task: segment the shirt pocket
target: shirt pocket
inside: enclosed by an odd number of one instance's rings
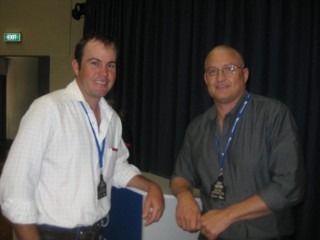
[[[105,178],[107,179],[111,179],[113,177],[114,171],[115,166],[118,152],[118,149],[113,147],[109,148],[108,148],[105,153],[106,154],[105,161]]]

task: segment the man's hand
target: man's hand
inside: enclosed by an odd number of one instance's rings
[[[199,220],[201,215],[199,206],[190,192],[181,192],[177,196],[176,195],[178,202],[176,210],[176,221],[177,223],[183,230],[191,232],[195,232],[199,230],[200,228],[200,224]]]
[[[201,233],[206,236],[208,240],[213,240],[217,239],[219,235],[229,227],[232,223],[227,209],[223,210],[213,210],[209,211],[200,218],[201,228]]]
[[[39,232],[38,231],[36,225],[32,224],[13,224],[14,230],[16,234],[18,239],[21,240],[40,240]]]
[[[235,222],[245,220],[254,219],[271,213],[267,206],[261,198],[256,195],[254,195],[243,201],[230,206],[222,210],[211,210],[206,213],[200,218],[201,226],[201,233],[206,236],[210,240],[214,240],[232,224]]]
[[[176,222],[183,230],[191,232],[197,232],[200,228],[200,222],[199,222],[201,214],[200,208],[196,201],[195,201],[194,197],[192,193],[192,187],[189,181],[182,177],[177,176],[171,180],[170,184],[172,191],[172,193],[176,196],[177,200],[176,217]]]
[[[147,192],[146,198],[144,203],[142,217],[142,218],[147,221],[145,222],[145,226],[150,225],[151,223],[159,221],[163,213],[165,205],[164,200],[163,192],[158,184],[148,179],[141,175],[136,175],[129,181],[128,186],[136,188],[144,191]]]
[[[163,213],[164,209],[164,199],[162,191],[160,187],[156,184],[151,184],[151,185],[148,191],[144,204],[142,217],[145,221],[146,219],[145,226],[152,224],[151,223],[159,221]]]

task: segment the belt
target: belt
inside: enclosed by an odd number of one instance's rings
[[[261,240],[292,240],[294,239],[293,236],[282,236],[278,237],[272,238],[268,238],[258,239]],[[200,234],[198,238],[198,240],[206,240],[207,238],[201,234]],[[226,240],[228,239],[221,238],[219,236],[217,240]]]
[[[95,224],[91,226],[72,228],[72,229],[56,227],[57,226],[45,225],[38,225],[38,229],[41,237],[41,240],[73,240],[92,240],[97,239],[99,235],[102,227],[100,221]]]

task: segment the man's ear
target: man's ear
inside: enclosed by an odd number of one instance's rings
[[[72,68],[75,76],[78,76],[79,70],[79,65],[77,61],[78,60],[73,59],[72,62]]]
[[[248,81],[249,75],[249,69],[248,68],[244,68],[243,70],[243,74],[245,83]]]
[[[207,84],[206,73],[205,75],[204,73],[204,79],[206,86]]]

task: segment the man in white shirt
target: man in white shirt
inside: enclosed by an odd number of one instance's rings
[[[138,169],[127,162],[129,153],[121,137],[122,129],[120,119],[114,110],[107,103],[104,97],[113,87],[116,77],[116,60],[117,54],[116,45],[112,37],[105,34],[91,34],[80,40],[75,49],[75,58],[71,63],[76,78],[65,89],[59,90],[36,99],[21,121],[18,133],[13,143],[4,167],[0,181],[0,201],[2,213],[14,224],[14,229],[19,239],[27,240],[50,239],[95,239],[99,234],[101,223],[108,214],[110,209],[111,187],[134,187],[148,192],[146,198],[142,216],[147,225],[159,220],[164,209],[164,201],[162,191],[157,184],[143,177]]]

